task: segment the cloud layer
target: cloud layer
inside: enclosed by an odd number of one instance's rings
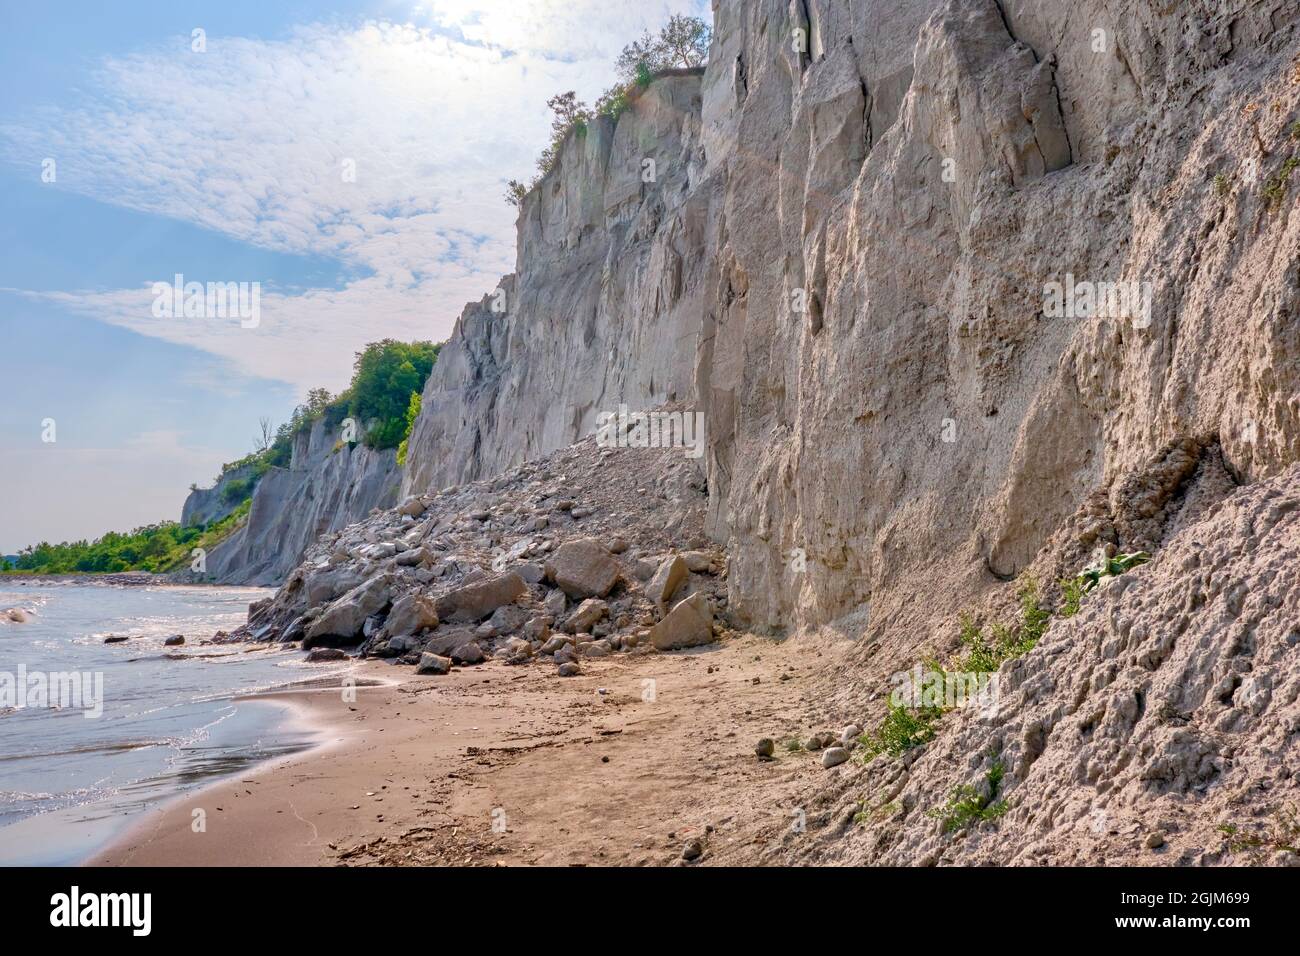
[[[568,88],[590,98],[612,82],[612,62],[622,45],[675,12],[699,12],[695,1],[620,6],[583,0],[521,4],[515,0],[480,0],[467,4],[434,3],[416,9],[412,24],[311,25],[278,40],[207,36],[205,52],[193,52],[188,36],[167,46],[103,60],[84,99],[0,127],[6,158],[34,170],[46,156],[57,160],[57,187],[130,208],[190,222],[268,250],[336,258],[356,278],[337,288],[277,289],[260,275],[186,275],[187,281],[262,282],[261,324],[252,330],[228,320],[154,318],[150,284],[172,276],[142,276],[130,288],[34,294],[76,312],[223,357],[240,373],[290,381],[301,390],[320,384],[337,389],[348,379],[353,352],[378,337],[445,339],[463,303],[491,291],[500,275],[514,268],[514,210],[503,201],[505,180],[527,177],[548,131],[545,98]]]

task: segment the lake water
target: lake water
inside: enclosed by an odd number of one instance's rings
[[[75,864],[121,831],[143,810],[185,790],[310,746],[315,737],[283,708],[268,703],[236,700],[240,695],[324,676],[336,668],[302,664],[303,654],[274,646],[199,644],[219,630],[230,631],[246,620],[248,603],[272,592],[254,588],[123,586],[37,582],[25,586],[0,577],[0,611],[14,606],[30,612],[27,623],[0,622],[0,864]],[[178,633],[186,637],[184,646],[166,647],[163,640]],[[108,635],[128,635],[126,642],[105,644]]]

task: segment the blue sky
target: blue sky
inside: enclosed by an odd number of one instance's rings
[[[43,540],[87,538],[177,516],[190,483],[208,484],[221,466],[249,451],[261,415],[281,422],[310,386],[344,387],[355,351],[379,337],[445,340],[464,303],[488,293],[514,265],[514,211],[502,199],[506,180],[528,177],[550,127],[545,99],[569,88],[591,101],[613,81],[613,60],[623,45],[678,11],[708,17],[706,0],[466,0],[462,2],[221,2],[3,3],[0,9],[0,351],[5,368],[0,421],[0,554]],[[150,285],[179,273],[188,281],[260,283],[260,315],[254,328],[235,319],[157,317]],[[49,419],[55,422],[55,442],[41,441]]]

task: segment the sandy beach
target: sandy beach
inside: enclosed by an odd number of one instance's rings
[[[346,702],[339,687],[300,689],[266,696],[289,704],[321,731],[321,746],[183,796],[148,815],[120,839],[87,862],[93,865],[661,865],[679,862],[684,842],[702,837],[706,862],[749,862],[768,842],[786,838],[802,787],[823,771],[814,754],[778,752],[774,761],[758,761],[753,748],[758,738],[803,730],[812,711],[808,682],[826,656],[803,643],[796,658],[787,645],[749,635],[699,651],[592,660],[580,677],[560,679],[549,669],[492,662],[430,678],[374,661],[360,663],[351,676],[376,684],[356,687],[355,702]],[[206,815],[206,832],[194,832],[195,810]]]

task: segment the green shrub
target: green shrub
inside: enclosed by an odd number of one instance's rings
[[[928,815],[940,819],[946,834],[968,827],[975,823],[997,819],[1010,808],[1008,802],[997,798],[1005,772],[1002,763],[994,763],[985,776],[988,787],[987,795],[982,794],[978,788],[966,784],[960,785],[952,790],[946,804],[942,807],[929,811]]]
[[[1065,579],[1060,582],[1062,593],[1062,602],[1059,612],[1062,617],[1067,619],[1077,614],[1081,607],[1082,600],[1085,593],[1082,580],[1077,577],[1073,579]]]
[[[1275,211],[1281,206],[1285,198],[1291,174],[1300,166],[1300,158],[1292,156],[1285,161],[1279,171],[1267,181],[1263,193],[1268,209]]]
[[[1042,607],[1036,580],[1031,577],[1026,579],[1019,591],[1020,621],[1015,625],[994,624],[987,638],[969,615],[962,615],[960,641],[966,649],[966,655],[957,670],[980,673],[997,671],[1003,662],[1026,654],[1038,643],[1050,624],[1051,612]]]
[[[404,466],[406,462],[409,448],[409,439],[422,406],[422,397],[420,393],[412,393],[407,409],[405,430],[397,452],[396,461],[399,466]]]
[[[234,504],[242,501],[250,496],[253,486],[253,481],[249,478],[240,478],[228,481],[223,487],[221,493],[222,501],[228,504]]]
[[[859,739],[862,759],[867,761],[883,753],[895,758],[934,739],[937,733],[937,723],[944,711],[936,707],[912,708],[890,701],[888,713],[878,729],[863,734]]]

